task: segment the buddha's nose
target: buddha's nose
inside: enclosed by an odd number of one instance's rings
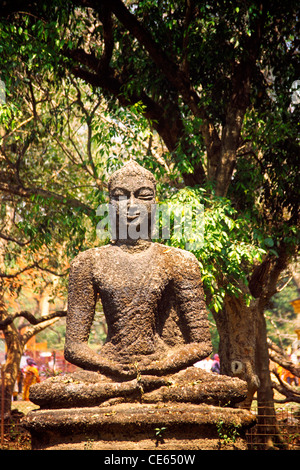
[[[135,195],[131,195],[128,199],[127,204],[127,217],[135,217],[139,215],[139,209],[138,202],[134,196]]]
[[[128,199],[127,204],[128,208],[133,209],[131,208],[136,208],[138,206],[137,201],[134,195],[135,194],[131,194],[129,198]]]

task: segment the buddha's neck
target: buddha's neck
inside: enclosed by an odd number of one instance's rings
[[[112,244],[119,247],[123,250],[125,251],[132,252],[144,251],[148,249],[154,243],[149,239],[139,239],[137,240],[128,239],[124,240],[116,240],[112,241]]]

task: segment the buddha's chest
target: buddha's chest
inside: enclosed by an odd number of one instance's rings
[[[122,256],[111,256],[94,267],[94,281],[96,288],[102,299],[115,303],[115,302],[123,304],[135,300],[135,302],[156,302],[161,296],[170,279],[168,271],[160,260],[151,256],[142,254],[135,256],[130,256],[126,254]]]

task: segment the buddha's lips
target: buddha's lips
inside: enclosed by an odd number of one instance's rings
[[[139,218],[140,214],[135,214],[137,215],[127,215],[127,220],[130,222],[135,220]]]

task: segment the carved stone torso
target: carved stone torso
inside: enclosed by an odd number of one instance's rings
[[[138,253],[131,254],[115,246],[110,246],[105,249],[105,258],[101,249],[95,253],[94,267],[94,281],[101,300],[107,323],[108,329],[107,343],[112,343],[104,347],[103,352],[114,347],[116,353],[121,351],[123,356],[134,354],[153,354],[157,347],[157,306],[170,279],[170,275],[162,259],[157,263],[153,263],[153,257],[157,257],[158,251],[158,245],[152,245],[149,249]]]
[[[100,297],[107,324],[108,332],[106,343],[101,350],[101,355],[111,356],[122,362],[132,362],[133,356],[137,359],[141,356],[162,353],[172,346],[196,339],[189,337],[188,327],[191,322],[200,327],[199,334],[206,336],[202,326],[207,327],[207,321],[203,322],[204,303],[199,302],[199,294],[202,290],[198,264],[194,256],[184,251],[155,243],[151,243],[148,249],[133,252],[127,251],[114,244],[89,250],[79,255],[73,262],[74,284],[71,275],[69,311],[80,310],[82,320],[84,321],[84,310],[90,318],[96,301]],[[198,299],[197,305],[193,304]]]

